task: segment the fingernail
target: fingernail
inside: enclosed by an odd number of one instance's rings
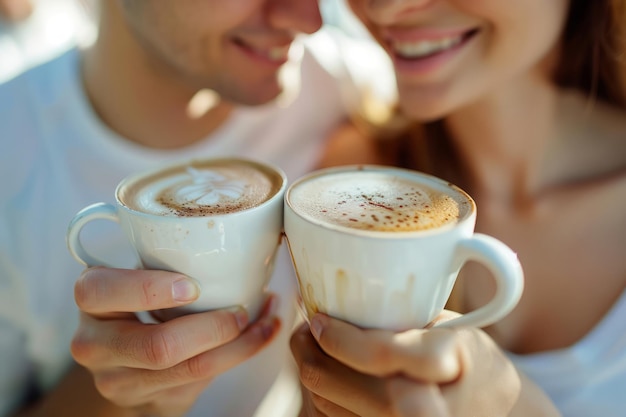
[[[263,338],[266,339],[270,338],[274,333],[276,327],[280,322],[278,318],[274,317],[272,317],[261,320],[258,325]]]
[[[317,341],[318,340],[319,340],[323,330],[323,324],[319,315],[315,315],[311,318],[310,323],[310,328],[311,332]]]
[[[233,314],[236,320],[239,329],[242,330],[248,325],[249,321],[249,317],[247,311],[243,308],[239,306],[235,306],[227,309],[229,311]]]
[[[278,301],[278,296],[274,294],[272,294],[269,298],[268,303],[266,307],[266,311],[265,315],[267,316],[271,316],[276,315],[278,309],[279,299]]]
[[[189,279],[185,278],[174,282],[172,287],[172,291],[173,299],[180,302],[186,302],[193,301],[197,299],[200,291],[196,283]]]

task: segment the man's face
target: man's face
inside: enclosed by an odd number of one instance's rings
[[[157,70],[169,71],[186,84],[196,88],[210,88],[217,92],[225,99],[238,103],[252,105],[264,103],[276,97],[282,91],[278,79],[279,70],[287,60],[287,53],[290,45],[297,33],[313,33],[321,27],[321,18],[317,0],[120,0],[122,11],[132,33]]]

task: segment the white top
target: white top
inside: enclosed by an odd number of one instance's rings
[[[124,176],[167,161],[202,155],[240,155],[272,162],[282,167],[291,181],[314,167],[322,148],[322,141],[337,124],[346,117],[347,86],[354,86],[355,80],[344,79],[350,74],[341,66],[321,66],[311,52],[315,45],[329,45],[329,39],[324,31],[307,40],[313,47],[293,48],[295,67],[307,82],[292,84],[288,94],[280,100],[258,107],[236,109],[228,121],[209,138],[182,149],[165,151],[146,148],[121,138],[101,123],[86,100],[78,73],[79,52],[73,50],[0,86],[0,275],[0,417],[6,416],[34,392],[48,390],[60,380],[70,364],[69,344],[77,325],[78,314],[73,297],[73,285],[83,268],[70,255],[64,243],[68,222],[78,210],[91,203],[102,201],[113,203],[115,186]],[[217,379],[211,384],[189,416],[294,416],[299,405],[299,392],[289,373],[279,374],[290,357],[288,340],[295,313],[293,303],[296,287],[290,260],[283,245],[269,289],[280,294],[283,330],[274,342],[257,356]],[[109,222],[93,222],[80,234],[85,245],[111,263],[131,268],[135,262],[120,229]],[[380,72],[370,72],[378,81],[387,73],[383,64]],[[361,56],[379,63],[375,50]],[[274,382],[275,387],[259,409],[259,404]],[[355,64],[355,48],[349,55]]]
[[[541,386],[554,402],[564,417],[624,417],[626,413],[626,290],[603,319],[582,339],[573,345],[564,349],[528,355],[510,355],[510,357],[520,369]]]

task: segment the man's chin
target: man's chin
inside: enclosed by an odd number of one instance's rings
[[[258,106],[266,104],[271,102],[277,99],[282,93],[282,89],[278,88],[272,90],[264,91],[244,91],[231,97],[224,97],[234,103],[246,106]]]
[[[237,104],[245,106],[259,106],[267,104],[277,99],[281,94],[275,94],[270,96],[250,97],[246,99],[244,98],[238,101],[233,101]]]

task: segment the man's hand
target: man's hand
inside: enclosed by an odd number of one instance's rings
[[[198,297],[198,289],[193,281],[179,274],[162,271],[110,269],[98,267],[85,270],[75,285],[75,299],[81,311],[81,321],[71,346],[72,354],[76,361],[92,372],[98,392],[116,405],[139,410],[150,415],[167,417],[182,415],[192,406],[198,396],[215,377],[251,357],[271,341],[280,328],[280,320],[272,315],[271,299],[258,321],[248,326],[248,317],[244,309],[222,310],[187,315],[157,324],[144,324],[136,318],[135,312],[165,309],[188,304]]]

